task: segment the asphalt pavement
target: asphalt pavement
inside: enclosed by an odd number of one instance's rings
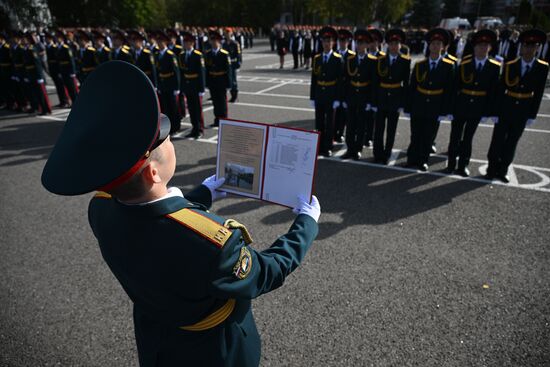
[[[367,149],[361,162],[340,160],[344,147],[339,145],[334,158],[319,160],[315,187],[322,209],[319,235],[301,266],[287,280],[283,287],[254,301],[254,313],[263,342],[261,366],[550,366],[550,89],[547,89],[536,123],[524,131],[510,175],[513,181],[508,185],[482,180],[493,125],[481,124],[474,139],[471,179],[442,174],[451,123],[442,122],[437,139],[438,153],[431,158],[430,172],[424,173],[402,167],[410,135],[409,119],[401,118],[390,166],[372,164],[372,152]],[[39,183],[42,169],[69,111],[57,108],[52,115],[42,117],[0,112],[0,366],[137,366],[137,357],[132,325],[131,303],[103,261],[87,220],[87,206],[91,196],[59,197],[46,192]],[[245,49],[243,66],[239,73],[239,102],[229,105],[229,118],[308,128],[314,128],[313,111],[309,103],[309,70],[293,70],[289,56],[283,70],[278,69],[278,57],[260,40],[252,50]],[[213,211],[245,224],[254,238],[256,249],[264,249],[289,228],[294,216],[288,208],[233,196],[214,204]],[[184,133],[174,138],[178,163],[173,184],[189,190],[215,171],[217,129],[207,129],[204,137],[198,140],[183,139],[190,121],[183,119]],[[213,123],[212,106],[205,102],[205,124]],[[53,103],[58,103],[51,85],[47,88]]]

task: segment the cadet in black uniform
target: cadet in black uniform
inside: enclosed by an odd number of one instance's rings
[[[66,89],[64,85],[60,71],[59,63],[57,59],[57,54],[58,50],[57,46],[55,42],[55,35],[49,32],[45,32],[46,48],[47,62],[48,68],[48,72],[54,83],[58,97],[59,101],[58,107],[64,108],[69,107],[69,97]]]
[[[156,33],[159,46],[157,65],[158,79],[159,84],[158,89],[161,105],[162,112],[167,115],[171,122],[171,128],[170,133],[173,134],[180,130],[181,124],[181,118],[178,107],[178,102],[180,91],[180,72],[176,54],[167,47],[170,39],[166,33],[160,31]]]
[[[182,52],[183,48],[181,44],[181,39],[178,31],[174,29],[170,28],[165,30],[169,38],[168,49],[172,51],[176,57],[177,60],[179,60],[179,56]],[[181,118],[187,117],[186,116],[185,96],[182,91],[180,88],[177,100],[178,112]]]
[[[181,69],[181,89],[185,94],[187,101],[192,129],[185,137],[192,137],[197,139],[201,137],[204,131],[204,121],[202,107],[202,100],[205,90],[205,65],[203,56],[201,52],[194,49],[195,37],[190,33],[186,32],[182,32],[184,46],[184,50],[180,55],[180,60],[179,64]]]
[[[96,55],[97,59],[100,64],[111,60],[112,58],[111,50],[105,43],[107,38],[106,34],[98,30],[94,30],[92,33],[96,47]]]
[[[497,95],[501,64],[488,56],[492,44],[496,43],[496,33],[491,30],[485,29],[477,32],[473,35],[472,42],[475,57],[465,59],[460,62],[456,76],[455,89],[457,94],[455,98],[454,109],[450,139],[448,150],[448,162],[446,172],[450,174],[455,172],[458,156],[458,168],[457,173],[465,177],[469,176],[468,166],[470,159],[474,134],[480,121],[495,115],[495,103]]]
[[[0,30],[0,99],[1,97],[0,104],[3,104],[2,108],[12,109],[15,105],[15,101],[10,84],[11,84],[12,70],[13,64],[12,66],[11,52],[7,34]]]
[[[416,63],[411,73],[409,99],[405,112],[410,113],[411,121],[411,141],[407,153],[407,166],[412,167],[417,167],[422,171],[428,171],[428,161],[435,131],[441,121],[450,115],[453,96],[454,63],[450,60],[441,56],[442,49],[449,41],[449,34],[445,29],[437,28],[427,33],[426,38],[429,45],[430,54],[428,58]]]
[[[215,118],[214,123],[210,126],[214,127],[218,126],[220,118],[226,118],[228,114],[227,99],[227,89],[231,87],[232,83],[231,74],[231,63],[229,53],[225,50],[221,48],[222,35],[216,31],[210,31],[209,36],[211,47],[205,54],[206,78],[206,85],[209,89],[214,107],[214,114]]]
[[[231,98],[229,102],[233,103],[237,100],[238,96],[237,71],[241,66],[242,62],[242,56],[240,43],[233,40],[233,33],[231,29],[227,29],[225,35],[225,39],[221,47],[228,52],[230,57],[231,65],[230,71],[231,75],[231,85],[230,90]]]
[[[206,366],[253,367],[259,366],[261,343],[251,309],[251,300],[282,286],[289,274],[297,268],[317,235],[320,206],[314,195],[311,202],[301,201],[293,211],[298,214],[287,233],[276,240],[269,248],[260,252],[251,245],[252,239],[246,227],[235,220],[222,218],[209,211],[213,201],[225,196],[218,189],[224,182],[224,178],[209,177],[198,187],[184,196],[179,188],[168,186],[176,167],[175,151],[168,134],[171,124],[159,112],[155,91],[146,75],[133,65],[121,62],[101,64],[89,77],[42,172],[42,183],[50,192],[62,195],[77,195],[98,191],[89,203],[88,219],[105,261],[133,304],[133,318],[140,367]]]
[[[344,72],[345,98],[342,103],[346,103],[348,115],[348,121],[346,129],[346,140],[347,150],[342,157],[342,159],[349,159],[360,160],[363,146],[365,131],[366,114],[373,99],[373,88],[375,72],[376,57],[367,52],[368,45],[371,41],[371,35],[367,30],[359,29],[355,33],[355,38],[357,50],[357,54],[349,54],[345,61],[344,68]]]
[[[125,32],[121,30],[116,30],[111,33],[112,42],[113,40],[112,60],[124,61],[130,63],[134,63],[134,57],[131,52],[131,49],[129,45],[127,45],[127,36]]]
[[[96,68],[99,63],[96,54],[96,49],[92,45],[92,35],[87,32],[80,30],[78,33],[79,46],[80,58],[80,77],[79,79],[82,84],[87,76]]]
[[[158,88],[157,76],[156,63],[154,54],[147,48],[143,46],[146,40],[146,35],[136,30],[132,30],[134,31],[129,32],[129,36],[132,42],[134,51],[135,63],[149,78],[154,87]]]
[[[368,48],[370,54],[378,58],[378,57],[385,56],[385,53],[381,50],[381,46],[383,42],[384,38],[384,34],[378,29],[370,29],[369,32],[371,36],[371,42]],[[374,137],[375,111],[371,108],[367,111],[366,118],[365,134],[364,141],[364,145],[368,147],[372,146],[372,142]]]
[[[24,64],[24,49],[21,43],[25,36],[22,31],[13,31],[11,38],[11,48],[12,70],[12,88],[16,102],[18,112],[25,112],[29,107],[29,103],[24,88],[25,69]]]
[[[343,137],[344,131],[348,117],[346,98],[346,88],[342,88],[341,91],[342,95],[338,96],[338,101],[340,101],[340,106],[335,111],[335,117],[334,140],[339,143],[344,142]],[[355,52],[349,49],[349,47],[353,38],[353,34],[348,29],[338,29],[338,49],[337,51],[342,57],[345,66],[348,58],[355,55]],[[344,74],[344,79],[348,76],[345,72]],[[346,83],[345,79],[343,83]]]
[[[411,62],[410,57],[399,52],[406,40],[406,35],[401,29],[392,29],[387,32],[385,36],[388,47],[387,54],[379,56],[375,66],[376,82],[374,88],[374,100],[372,109],[376,112],[374,135],[374,145],[373,149],[374,159],[376,163],[387,164],[392,153],[399,116],[405,105],[407,97]],[[384,145],[384,133],[386,129],[386,120],[387,122],[386,140]]]
[[[59,30],[56,32],[57,42],[57,58],[61,76],[64,85],[70,97],[72,103],[74,103],[77,97],[79,90],[79,88],[76,76],[76,67],[74,55],[71,46],[65,43],[65,35],[63,31]]]
[[[549,69],[548,63],[535,57],[538,47],[546,41],[546,35],[541,30],[531,29],[521,33],[519,40],[521,57],[506,63],[502,75],[499,89],[498,112],[488,155],[488,166],[486,178],[491,179],[496,178],[506,183],[509,183],[508,168],[513,160],[518,142],[526,126],[532,125],[536,118],[544,92],[545,84]]]
[[[341,105],[339,99],[342,95],[343,81],[343,60],[341,55],[333,51],[334,43],[338,36],[336,30],[331,27],[323,27],[320,32],[323,50],[313,58],[310,92],[310,100],[315,109],[315,127],[321,133],[320,152],[320,156],[330,157],[332,155],[334,128],[334,110]]]
[[[24,39],[24,65],[25,71],[24,78],[24,82],[26,93],[31,105],[31,113],[39,112],[40,115],[51,114],[52,111],[47,93],[45,87],[45,78],[41,59],[37,52],[33,47],[35,41],[32,33],[27,33]]]

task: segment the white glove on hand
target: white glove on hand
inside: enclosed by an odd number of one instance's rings
[[[205,93],[203,92],[199,92],[199,96],[202,97],[203,97]]]
[[[535,119],[528,119],[526,123],[526,126],[528,126],[532,125],[535,121]]]
[[[499,119],[497,116],[492,116],[488,117],[494,124],[497,124]]]
[[[338,108],[340,106],[340,102],[338,101],[334,101],[332,106],[334,110],[335,109]]]
[[[178,90],[174,90],[173,93],[174,96],[178,96],[180,93],[180,91]]]
[[[217,189],[223,185],[225,181],[225,177],[219,178],[221,179],[216,179],[216,175],[212,175],[204,180],[201,184],[205,186],[210,190],[211,193],[212,201],[215,201],[219,199],[223,198],[227,196],[227,192],[218,191]]]
[[[298,206],[293,209],[293,213],[298,214],[296,215],[303,214],[307,215],[312,218],[317,222],[321,213],[321,210],[319,202],[316,196],[312,195],[311,203],[308,203],[308,200],[302,196],[297,197],[299,201]]]
[[[398,110],[398,114],[399,112],[400,114],[404,112],[404,109],[403,108],[399,108]]]
[[[440,122],[443,120],[446,120],[447,118],[447,116],[441,115],[439,117],[438,115],[437,121]]]
[[[74,74],[70,74],[71,79],[72,78],[76,77],[76,75]]]
[[[490,117],[484,117],[486,116],[482,117],[481,116],[480,123],[486,123],[489,118]]]
[[[450,114],[446,116],[446,120],[452,121],[454,119],[454,115]]]
[[[310,103],[311,107],[315,108],[315,101],[314,100],[310,100]]]
[[[44,83],[44,79],[38,79],[37,82],[39,84],[43,84]]]
[[[410,118],[410,113],[406,112],[403,112],[403,116],[407,118]]]
[[[344,109],[347,109],[348,107],[348,106],[346,102],[342,102],[341,104]]]

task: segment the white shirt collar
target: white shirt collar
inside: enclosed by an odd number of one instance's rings
[[[480,60],[476,58],[474,58],[475,62],[476,69],[478,66],[479,63],[480,65],[480,62],[483,67],[486,61],[487,61],[488,57],[486,57],[481,60]]]
[[[184,196],[182,192],[179,188],[175,187],[169,187],[168,190],[167,194],[162,197],[148,202],[140,203],[131,203],[133,204],[121,202],[122,204],[127,205],[135,205],[142,206],[154,203],[163,200],[173,197],[181,197],[183,198]]]
[[[331,49],[328,53],[324,53],[323,51],[323,58],[328,57],[326,56],[330,57],[333,51]]]
[[[436,64],[440,62],[438,61],[440,61],[442,57],[440,55],[438,58],[434,60],[429,57],[428,60],[430,64],[430,67],[432,63],[435,62]]]
[[[339,52],[341,55],[345,55],[345,54],[347,51],[347,49],[342,49],[344,50],[339,50]]]
[[[220,48],[214,49],[213,47],[212,51],[215,55],[216,54],[219,52]]]
[[[531,69],[535,60],[535,58],[532,59],[530,63],[526,62],[523,58],[521,59],[522,65],[522,69],[526,67],[527,66],[529,66]]]

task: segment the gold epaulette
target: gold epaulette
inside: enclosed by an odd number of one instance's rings
[[[120,48],[130,50],[130,47],[128,45],[124,45]]]
[[[321,54],[316,54],[314,57],[314,59],[321,57]]]
[[[224,49],[220,49],[220,52],[225,54],[229,54],[229,52]]]
[[[368,52],[367,57],[372,60],[377,60],[377,57],[369,53]]]
[[[94,47],[89,46],[88,48],[87,46],[87,50],[93,51],[97,51],[96,50]]]
[[[455,62],[457,61],[457,57],[454,56],[450,54],[447,54],[446,57]]]
[[[177,45],[176,43],[175,48],[182,49],[182,46],[181,45]]]
[[[381,56],[385,56],[387,54],[385,52],[381,51],[379,51],[379,55]]]
[[[112,51],[111,50],[109,47],[105,46],[104,45],[104,50],[108,52]]]
[[[221,224],[201,214],[189,209],[183,209],[167,215],[167,217],[177,222],[193,231],[211,242],[219,248],[222,248],[228,240],[232,234],[232,231]]]
[[[411,57],[409,55],[403,54],[401,52],[400,57],[401,57],[406,60],[411,60]]]
[[[170,55],[174,55],[174,52],[170,50],[165,51]]]
[[[101,191],[98,191],[94,196],[94,198],[100,198],[107,199],[111,199],[112,197],[109,193]]]
[[[69,46],[65,44],[63,44],[64,49],[65,48],[69,48]]]
[[[446,58],[442,58],[442,61],[447,63],[451,65],[454,65],[454,61],[452,61],[452,60],[445,57]]]
[[[357,53],[351,50],[348,50],[348,52],[350,55],[354,55]]]
[[[489,62],[498,66],[499,68],[501,65],[502,64],[498,61],[494,59],[489,58]]]
[[[231,229],[237,229],[241,230],[242,236],[244,240],[247,245],[252,243],[253,241],[251,236],[249,232],[245,226],[237,221],[233,219],[227,219],[224,224],[225,227]]]
[[[200,51],[195,49],[193,52],[198,55],[202,55],[202,51],[201,53]]]
[[[333,55],[336,57],[341,58],[342,56],[342,55],[336,52],[333,52]]]
[[[147,53],[151,53],[151,51],[149,49],[145,48],[144,47],[143,52]]]
[[[539,58],[535,59],[541,64],[547,66],[549,65],[549,63],[541,59],[537,59]]]

